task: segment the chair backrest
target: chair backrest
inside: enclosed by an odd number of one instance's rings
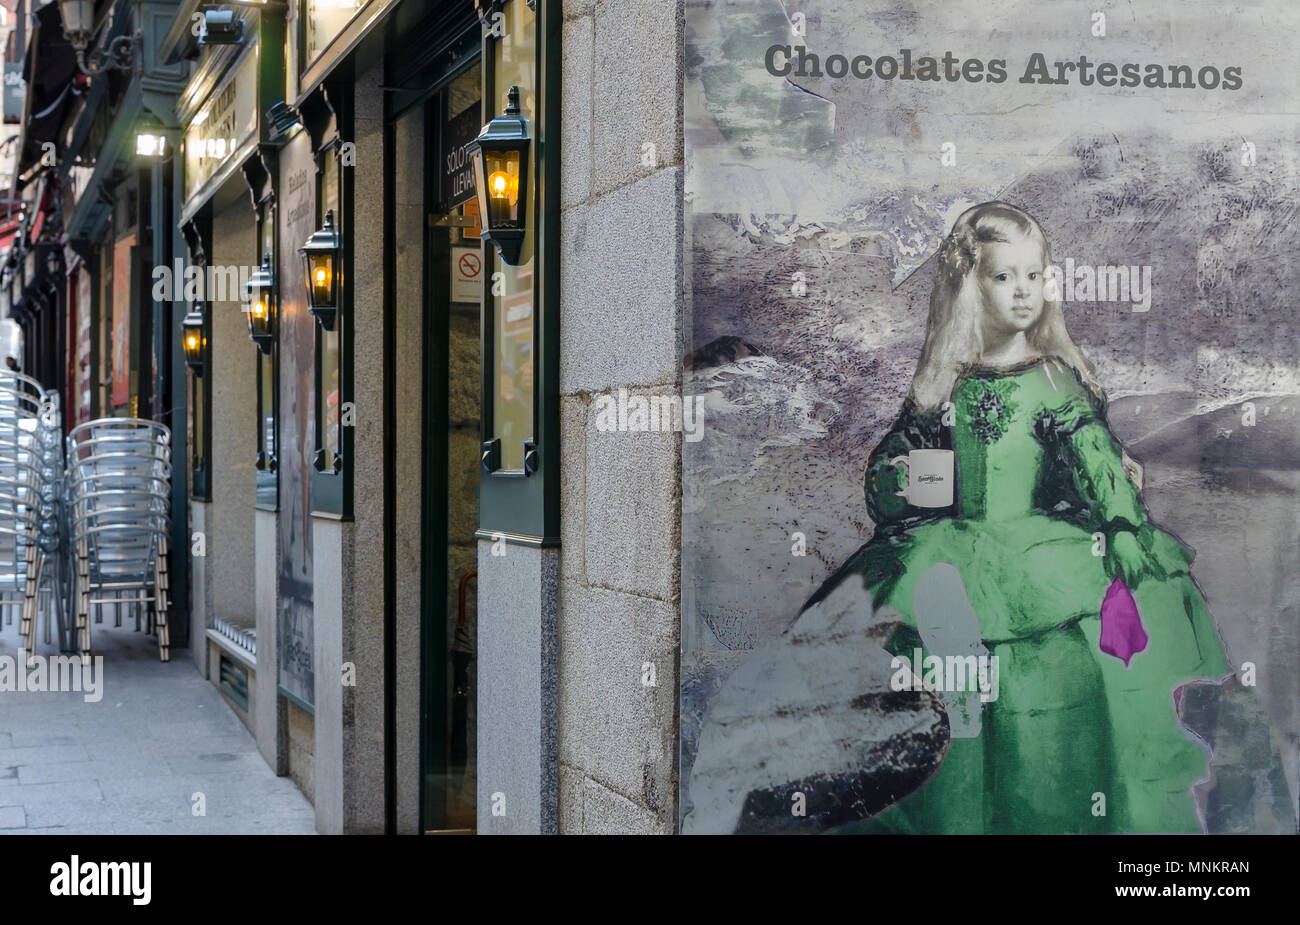
[[[143,419],[111,418],[87,422],[71,430],[66,439],[69,541],[85,551],[92,574],[112,577],[116,583],[127,580],[147,583],[161,542],[170,532],[171,433],[165,425]]]

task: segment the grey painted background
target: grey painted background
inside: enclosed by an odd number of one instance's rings
[[[721,337],[739,337],[757,351],[686,372],[685,392],[707,396],[705,440],[683,445],[681,817],[691,810],[690,777],[700,725],[711,698],[750,650],[780,635],[822,580],[872,534],[860,487],[865,457],[897,416],[920,350],[933,271],[927,261],[959,212],[978,202],[1000,197],[1028,209],[1045,228],[1056,262],[1151,266],[1153,300],[1144,313],[1126,302],[1076,301],[1063,304],[1071,335],[1098,368],[1116,435],[1145,467],[1144,501],[1154,520],[1198,551],[1192,573],[1204,590],[1231,663],[1257,665],[1257,692],[1287,772],[1272,801],[1295,806],[1300,584],[1295,574],[1300,478],[1300,329],[1294,315],[1300,164],[1294,103],[1299,89],[1288,38],[1300,25],[1300,11],[1274,4],[911,2],[737,0],[731,3],[687,3],[685,118],[688,344],[697,350]],[[772,77],[762,65],[770,44],[801,44],[818,55],[943,55],[1006,59],[1004,84]],[[1032,52],[1056,59],[1242,67],[1241,91],[1029,85],[1017,82]],[[796,531],[807,536],[808,556],[790,554]],[[805,36],[792,35],[794,6],[806,16]],[[1094,10],[1106,13],[1106,36],[1092,35]],[[1246,402],[1254,404],[1255,426],[1243,426]]]

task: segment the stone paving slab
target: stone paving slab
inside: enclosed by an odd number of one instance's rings
[[[198,675],[186,650],[174,650],[171,663],[158,662],[155,642],[128,624],[116,629],[107,624],[94,627],[91,644],[104,659],[100,701],[87,703],[82,692],[0,692],[0,833],[13,834],[314,834],[315,810],[288,777],[277,777],[258,752],[254,740],[214,686]],[[0,655],[16,656],[17,635],[6,628],[0,633]],[[56,654],[41,644],[37,655]],[[201,802],[204,815],[193,814]]]

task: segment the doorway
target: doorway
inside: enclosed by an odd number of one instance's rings
[[[425,250],[422,492],[422,586],[421,831],[469,833],[476,831],[476,539],[481,428],[480,423],[480,307],[484,289],[482,256],[472,168],[464,149],[481,127],[481,69],[477,60],[441,85],[425,104]]]

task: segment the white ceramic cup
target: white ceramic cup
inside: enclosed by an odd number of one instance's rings
[[[955,455],[952,450],[934,449],[917,449],[907,455],[892,458],[889,463],[895,467],[902,466],[908,474],[906,490],[895,492],[898,496],[906,498],[914,506],[926,508],[938,508],[950,506],[954,500],[954,463]]]

